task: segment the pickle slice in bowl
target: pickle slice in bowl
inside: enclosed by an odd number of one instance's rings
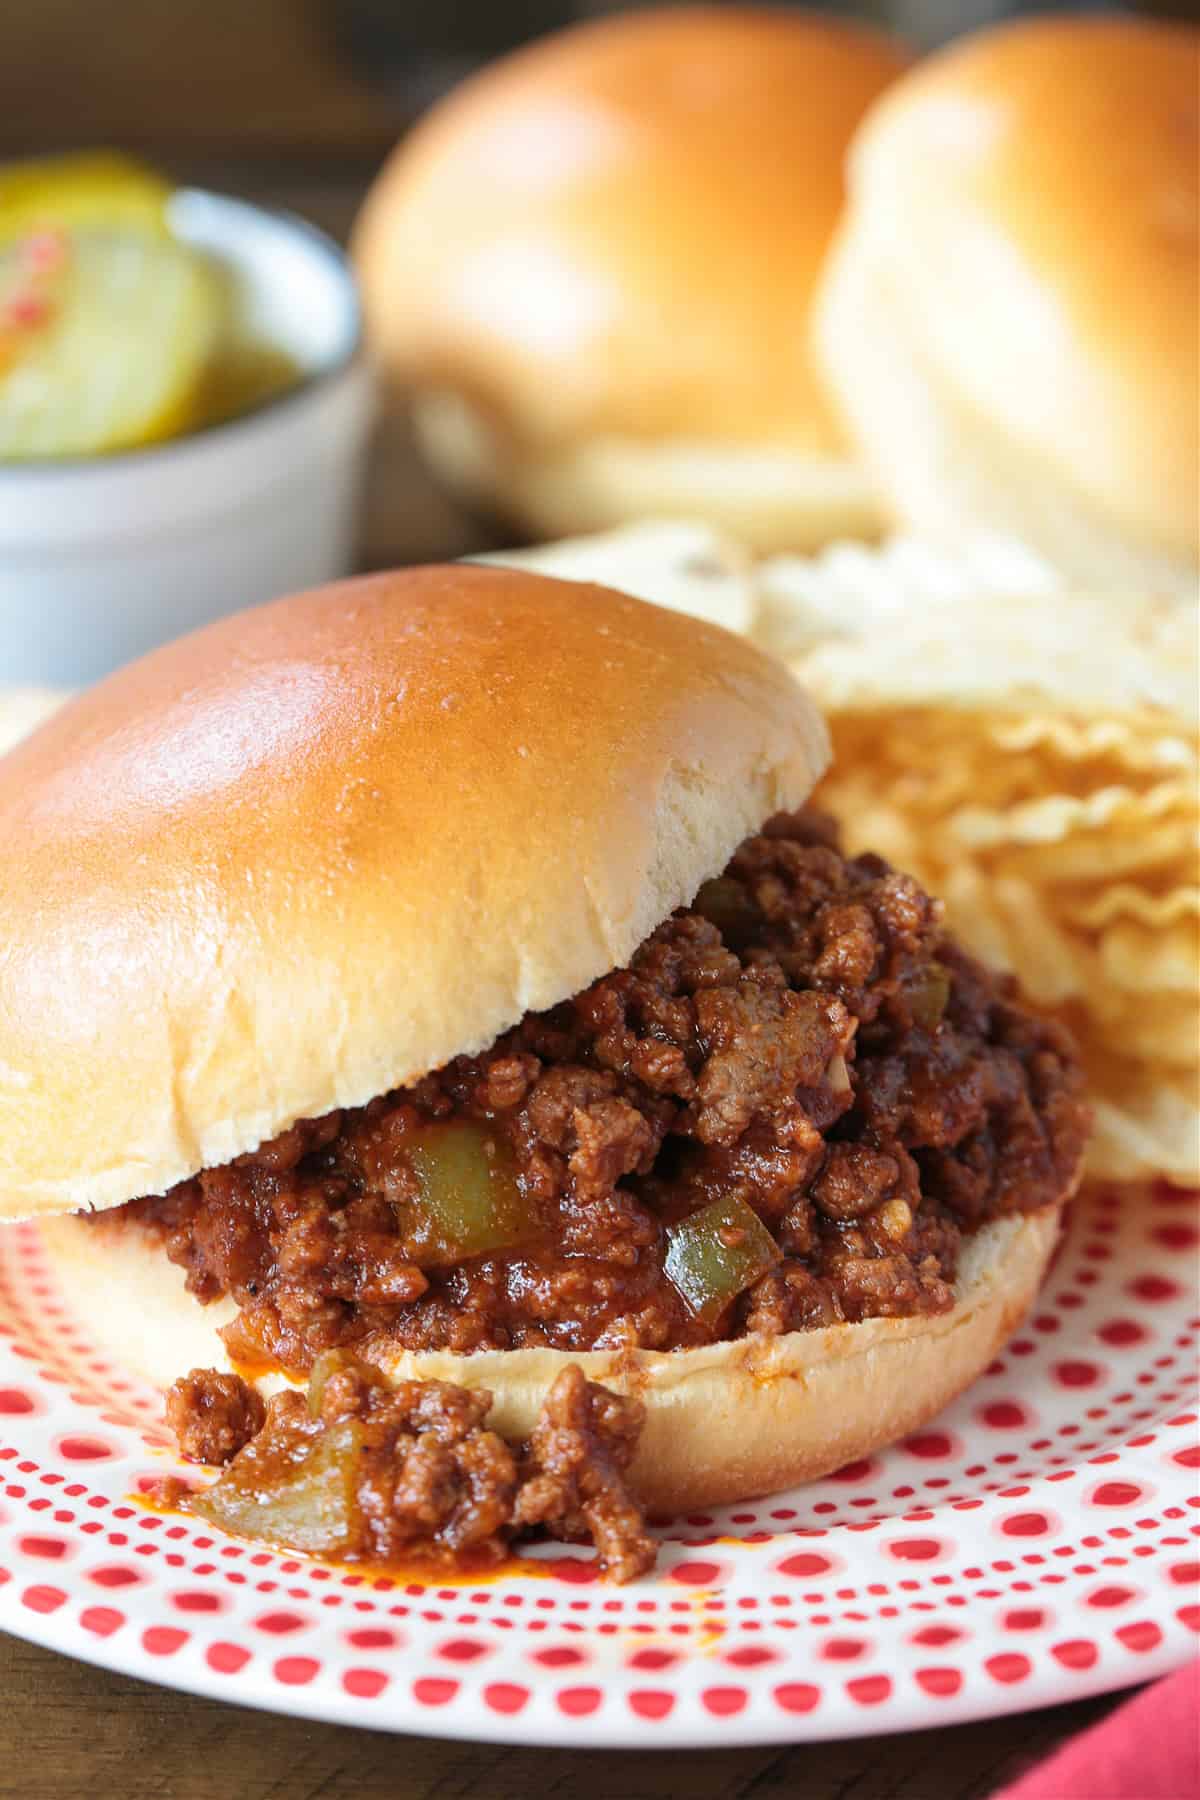
[[[204,257],[168,239],[137,231],[44,230],[0,250],[0,460],[93,455],[150,444],[186,430],[195,419],[199,398],[225,323],[226,297],[218,272]]]
[[[134,159],[117,153],[101,151],[62,155],[0,165],[0,241],[7,241],[47,227],[62,229],[98,228],[139,230],[167,235],[167,208],[173,189],[159,174]]]

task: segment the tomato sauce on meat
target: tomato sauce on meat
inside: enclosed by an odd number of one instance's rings
[[[301,1122],[252,1153],[121,1210],[159,1238],[201,1302],[230,1294],[241,1310],[225,1335],[234,1360],[306,1371],[322,1353],[345,1346],[468,1351],[527,1346],[671,1349],[725,1338],[948,1310],[962,1236],[1006,1212],[1034,1210],[1064,1197],[1087,1135],[1088,1113],[1070,1039],[1021,1005],[1011,982],[988,972],[946,934],[937,902],[875,856],[842,856],[827,821],[804,813],[777,817],[739,847],[724,873],[649,936],[628,964],[547,1013],[528,1015],[490,1047],[358,1108]]]

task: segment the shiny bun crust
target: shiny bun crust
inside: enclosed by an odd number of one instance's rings
[[[703,516],[763,547],[804,548],[837,531],[878,527],[878,509],[831,413],[809,354],[809,309],[820,265],[843,200],[843,154],[864,111],[908,63],[898,46],[867,28],[777,9],[689,6],[628,14],[568,29],[504,58],[456,90],[399,146],[366,201],[354,245],[374,347],[396,382],[414,394],[417,431],[450,482],[549,536],[655,515]]]
[[[488,1388],[495,1397],[490,1423],[512,1438],[526,1435],[536,1420],[545,1392],[566,1363],[580,1363],[590,1378],[643,1399],[648,1416],[631,1478],[644,1504],[658,1511],[688,1510],[773,1492],[818,1477],[920,1428],[982,1372],[1030,1308],[1058,1235],[1059,1210],[1050,1208],[1026,1217],[1009,1217],[984,1227],[964,1245],[954,1310],[932,1318],[880,1319],[770,1338],[747,1338],[681,1351],[562,1352],[542,1348],[457,1355],[441,1352],[379,1359],[389,1379],[434,1378]],[[229,1366],[217,1331],[235,1312],[228,1301],[204,1308],[184,1289],[184,1275],[147,1234],[118,1214],[92,1225],[73,1217],[43,1221],[41,1229],[52,1264],[79,1327],[127,1368],[162,1388],[192,1367]]]
[[[486,1045],[525,1013],[560,1002],[617,965],[775,810],[801,804],[828,758],[824,722],[790,676],[741,638],[603,588],[504,569],[454,565],[362,578],[237,615],[147,657],[65,706],[0,764],[0,1217],[114,1206],[248,1151],[300,1118],[359,1103]]]
[[[899,522],[930,534],[994,530],[1017,533],[1081,581],[1124,579],[1195,590],[1200,538],[1198,395],[1200,391],[1200,33],[1185,25],[1103,16],[1025,21],[981,33],[924,62],[885,95],[859,132],[850,156],[850,197],[816,306],[817,353],[841,408]]]

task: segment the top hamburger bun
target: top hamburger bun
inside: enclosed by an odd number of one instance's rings
[[[12,849],[0,862],[0,1218],[113,1207],[254,1148],[300,1118],[359,1104],[487,1044],[524,1014],[562,1001],[616,966],[774,811],[803,802],[828,756],[824,723],[791,676],[740,638],[607,590],[504,569],[454,565],[355,580],[235,616],[152,654],[67,705],[0,763],[0,835]]]
[[[775,9],[691,6],[635,13],[567,30],[507,57],[454,91],[397,149],[368,198],[354,240],[369,326],[386,370],[413,395],[416,427],[434,464],[453,485],[543,537],[604,527],[639,517],[693,515],[730,529],[756,548],[810,548],[837,534],[868,534],[882,523],[869,487],[831,413],[809,353],[809,311],[817,275],[842,204],[843,151],[866,108],[907,63],[898,46],[867,28]]]
[[[927,60],[893,88],[868,117],[851,150],[848,205],[816,306],[817,351],[844,414],[899,522],[922,533],[962,536],[979,529],[1014,533],[1079,581],[1132,582],[1195,591],[1200,551],[1200,334],[1200,33],[1188,26],[1110,16],[1025,21],[981,33]]]

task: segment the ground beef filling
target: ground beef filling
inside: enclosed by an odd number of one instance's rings
[[[949,1308],[962,1235],[999,1216],[1060,1200],[1070,1185],[1089,1127],[1078,1068],[1064,1033],[1022,1009],[1009,982],[991,975],[946,936],[937,903],[875,856],[845,860],[819,816],[781,815],[741,845],[724,873],[644,941],[629,964],[548,1013],[527,1016],[489,1049],[357,1109],[302,1122],[253,1153],[122,1211],[159,1235],[200,1301],[231,1294],[241,1311],[225,1334],[233,1359],[305,1371],[322,1352],[352,1344],[368,1359],[397,1348],[678,1348],[754,1332],[774,1334],[872,1317],[938,1313]],[[432,1200],[462,1166],[502,1182],[506,1242],[477,1244],[475,1221],[459,1217],[460,1255],[430,1226]],[[713,1222],[707,1247],[753,1276],[713,1293],[711,1259],[690,1265],[679,1247],[699,1219]]]
[[[644,1419],[643,1405],[588,1382],[577,1365],[565,1367],[550,1388],[528,1443],[512,1445],[486,1426],[492,1394],[435,1381],[387,1384],[378,1372],[342,1351],[318,1360],[306,1394],[290,1388],[265,1403],[240,1376],[195,1369],[169,1392],[166,1412],[187,1458],[227,1465],[215,1484],[196,1496],[174,1482],[158,1495],[234,1533],[349,1562],[384,1564],[415,1560],[484,1565],[505,1559],[514,1540],[534,1533],[594,1543],[600,1570],[614,1581],[629,1581],[652,1566],[656,1548],[624,1483]]]

